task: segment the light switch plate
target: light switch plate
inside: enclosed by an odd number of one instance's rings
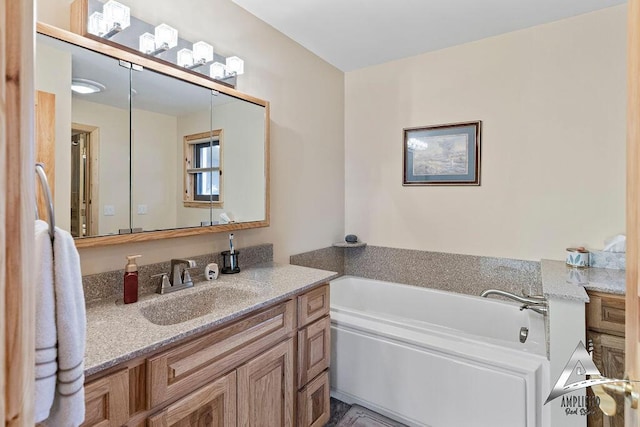
[[[104,215],[107,216],[114,216],[115,214],[115,207],[112,205],[104,205],[103,212]]]
[[[137,213],[140,215],[146,215],[148,212],[148,208],[146,204],[141,204],[137,205]]]

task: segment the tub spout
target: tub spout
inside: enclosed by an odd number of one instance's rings
[[[542,296],[534,295],[536,296],[519,296],[509,292],[495,289],[489,289],[482,292],[480,296],[483,297],[487,297],[491,295],[496,295],[508,298],[523,304],[520,308],[520,310],[529,309],[543,315],[547,313],[548,309],[548,304],[546,299]]]

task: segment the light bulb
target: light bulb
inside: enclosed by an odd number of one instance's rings
[[[155,39],[154,35],[146,32],[139,37],[139,50],[146,54],[153,52],[155,49]]]
[[[230,57],[226,58],[226,64],[228,72],[231,73],[238,75],[242,75],[244,72],[244,61],[238,57],[236,56],[232,56],[234,57]]]
[[[108,30],[111,30],[116,24],[121,28],[119,29],[124,29],[130,26],[130,8],[114,0],[109,0],[103,7],[103,13],[105,21],[106,21]]]
[[[217,79],[224,78],[226,74],[226,65],[219,62],[214,62],[210,67],[210,76],[215,79]]]
[[[214,57],[214,50],[213,46],[203,41],[198,42],[193,44],[193,57],[195,62],[201,62],[206,63],[212,61]]]
[[[171,49],[177,45],[178,37],[178,31],[168,25],[163,23],[155,27],[155,48],[158,49],[166,45],[167,49]]]
[[[193,52],[189,49],[183,48],[177,52],[177,61],[178,65],[184,67],[188,67],[194,64],[194,57]]]

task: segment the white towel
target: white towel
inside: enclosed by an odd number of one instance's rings
[[[50,416],[46,421],[49,426],[79,426],[84,420],[85,413],[84,396],[84,362],[86,327],[86,315],[79,256],[72,236],[67,232],[56,227],[55,232],[53,251],[54,255],[54,284],[56,304],[56,324],[58,343],[58,366],[56,392]]]
[[[36,277],[36,348],[35,359],[36,363],[35,370],[36,375],[35,388],[35,421],[40,422],[48,417],[54,398],[56,382],[57,362],[55,315],[55,304],[53,274],[53,255],[48,223],[38,219],[35,223],[35,265],[37,266]]]

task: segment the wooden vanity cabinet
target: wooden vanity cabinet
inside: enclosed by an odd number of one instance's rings
[[[276,305],[250,313],[242,318],[166,350],[114,367],[97,379],[90,378],[85,385],[87,407],[85,426],[175,427],[196,426],[279,426],[286,427],[323,426],[329,419],[329,383],[328,379],[330,334],[329,307],[329,286],[325,284]]]
[[[591,291],[587,291],[590,301],[586,306],[586,323],[587,329],[586,334],[588,343],[593,346],[592,358],[596,366],[605,377],[614,378],[623,378],[624,374],[625,344],[625,296]],[[605,416],[601,411],[597,410],[588,416],[588,427],[624,427],[624,398],[616,395],[612,395],[617,402],[617,414],[612,417]],[[592,395],[591,389],[587,392]]]

